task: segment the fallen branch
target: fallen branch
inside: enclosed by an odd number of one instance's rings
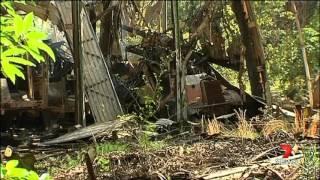
[[[279,147],[274,147],[272,148],[267,150],[262,152],[262,153],[259,154],[254,157],[249,161],[250,163],[255,161],[261,157],[276,149]]]
[[[220,171],[214,172],[207,175],[203,175],[197,178],[201,178],[207,180],[220,179],[229,177],[227,178],[229,179],[239,179],[242,175],[243,177],[243,172],[249,170],[249,169],[253,169],[261,167],[267,167],[271,165],[278,165],[282,166],[283,165],[279,164],[278,160],[282,159],[282,156],[276,156],[278,157],[271,158],[267,160],[262,161],[258,161],[257,164],[256,164],[249,166],[238,167]],[[297,154],[299,155],[291,156],[287,159],[286,160],[291,163],[294,161],[292,160],[297,160],[302,159],[303,155],[301,154]],[[281,177],[283,176],[278,176]]]

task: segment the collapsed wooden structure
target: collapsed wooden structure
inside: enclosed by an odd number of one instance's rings
[[[225,51],[221,30],[214,30],[205,25],[213,26],[213,18],[217,15],[214,8],[206,8],[212,6],[212,2],[206,2],[196,15],[189,40],[185,43],[180,36],[176,8],[172,8],[172,28],[168,29],[168,2],[159,2],[164,9],[163,27],[162,32],[153,32],[135,27],[127,23],[116,24],[108,27],[109,39],[97,41],[96,32],[96,24],[99,18],[109,19],[110,23],[117,20],[116,13],[108,14],[121,8],[121,3],[113,1],[104,4],[103,12],[96,16],[89,2],[54,1],[56,2],[44,1],[35,5],[15,3],[15,8],[27,12],[32,12],[43,20],[49,20],[65,33],[66,40],[73,55],[74,86],[73,91],[75,98],[71,99],[63,95],[59,97],[58,103],[54,104],[50,103],[49,90],[53,85],[60,90],[64,90],[68,82],[62,81],[58,83],[50,82],[48,72],[48,64],[41,64],[40,75],[34,76],[34,70],[28,68],[28,101],[1,101],[1,110],[34,109],[61,113],[70,112],[75,112],[75,124],[87,125],[84,116],[89,110],[96,123],[113,120],[124,112],[131,112],[144,105],[143,96],[132,90],[136,88],[149,89],[152,95],[158,93],[159,86],[163,87],[157,109],[159,113],[183,123],[189,117],[201,114],[220,115],[226,114],[240,107],[248,110],[248,115],[253,116],[259,113],[259,108],[264,107],[263,100],[271,106],[271,99],[260,32],[254,16],[250,2],[242,1],[232,3],[232,7],[239,25],[241,36],[240,44],[232,45]],[[244,59],[246,61],[252,93],[254,97],[245,92],[242,83],[239,89],[230,83],[215,69],[210,65],[214,64],[234,70],[239,73],[239,84],[244,70]],[[127,45],[121,50],[118,32],[133,34],[141,37],[142,41],[137,45]],[[199,39],[205,42],[203,51],[195,50],[196,43]],[[127,57],[132,54],[137,55],[138,58]],[[101,22],[100,30],[107,25]],[[84,105],[86,100],[88,105],[86,111]],[[120,52],[113,52],[115,46]],[[177,6],[172,2],[171,7]],[[172,31],[171,36],[167,31]],[[165,71],[161,68],[165,66]],[[54,101],[58,101],[56,96]],[[91,136],[87,132],[86,136]]]

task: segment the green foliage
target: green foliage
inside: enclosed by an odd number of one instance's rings
[[[97,153],[100,154],[111,153],[109,152],[119,151],[121,152],[129,150],[128,149],[128,145],[124,143],[118,142],[105,142],[107,143],[102,143],[98,144],[96,148],[97,148]]]
[[[167,146],[166,142],[164,141],[152,141],[150,138],[150,134],[149,134],[146,132],[145,132],[140,135],[139,135],[137,139],[138,141],[139,146],[144,150],[159,150]]]
[[[129,150],[128,144],[127,144],[120,142],[107,142],[105,143],[99,143],[96,148],[97,152],[99,156],[97,159],[97,164],[101,172],[109,171],[110,167],[110,162],[108,158],[105,155],[111,152],[125,152]]]
[[[160,101],[162,95],[163,87],[159,84],[161,84],[161,74],[159,75],[158,76],[155,72],[154,75],[156,82],[155,82],[156,84],[155,91],[150,94],[146,94],[143,96],[144,106],[139,108],[139,117],[144,120],[150,120],[150,118],[154,117],[154,116],[158,110],[159,109]],[[144,75],[143,77],[145,81],[146,83],[147,84],[148,84],[147,80]]]
[[[301,179],[306,179],[315,180],[319,178],[320,176],[320,160],[319,149],[316,148],[320,148],[316,146],[318,145],[311,145],[313,146],[304,149],[303,154],[302,172]]]
[[[47,39],[47,35],[43,32],[36,29],[34,25],[34,16],[32,12],[27,14],[24,18],[21,15],[17,14],[12,6],[11,1],[5,1],[1,3],[1,7],[7,11],[7,15],[1,16],[0,27],[1,25],[0,38],[0,50],[1,72],[7,77],[15,84],[16,77],[21,77],[19,78],[25,79],[23,72],[23,66],[35,66],[35,63],[28,59],[31,57],[39,63],[45,61],[42,51],[49,55],[51,59],[55,60],[54,54],[52,50],[48,45],[43,42],[43,40]]]
[[[286,1],[267,1],[263,2],[254,2],[255,12],[263,39],[267,64],[267,68],[271,87],[271,90],[280,92],[281,94],[285,95],[291,91],[296,90],[298,93],[298,97],[304,94],[302,89],[306,89],[305,73],[301,50],[300,47],[294,14],[286,9]],[[319,10],[316,10],[316,13],[312,15],[310,22],[303,27],[305,43],[307,52],[307,58],[310,63],[310,67],[312,71],[312,76],[320,71],[320,65],[319,61],[320,57],[319,42]]]
[[[11,160],[7,162],[5,166],[2,163],[1,166],[1,179],[10,180],[48,180],[52,179],[48,174],[44,174],[39,177],[39,175],[35,172],[31,170],[30,171],[26,169],[17,167],[19,163],[19,161],[17,160]]]
[[[98,158],[97,163],[98,167],[99,165],[99,169],[101,172],[105,172],[110,170],[110,163],[109,159],[105,158],[101,157],[103,158]]]
[[[261,32],[264,49],[267,65],[268,77],[269,83],[273,92],[280,92],[281,95],[286,95],[292,92],[296,92],[294,99],[299,101],[301,96],[306,94],[306,88],[305,73],[301,50],[298,37],[298,32],[296,27],[294,14],[287,9],[286,1],[266,1],[262,2],[258,1],[253,1],[252,4],[254,7],[255,16]],[[320,57],[319,40],[320,34],[319,11],[317,9],[303,28],[306,49],[307,51],[307,58],[310,63],[311,74],[313,78],[316,73],[320,72],[320,65],[319,61]],[[236,22],[234,13],[232,11],[229,3],[226,3],[223,8],[224,16],[223,15],[224,20],[220,22],[220,26],[223,30],[222,36],[226,39],[225,45],[227,49],[240,35],[237,22]],[[215,65],[214,67],[227,79],[233,84],[237,86],[237,73],[233,71]],[[244,73],[244,76],[246,91],[250,90],[248,75]]]
[[[77,154],[75,155],[71,155],[67,154],[63,161],[64,161],[63,165],[68,169],[74,168],[75,167],[79,165],[79,163],[80,165],[83,159],[83,154],[81,152],[77,152]]]

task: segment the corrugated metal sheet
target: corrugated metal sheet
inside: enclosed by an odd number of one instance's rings
[[[100,122],[110,120],[114,120],[118,114],[122,114],[122,109],[111,78],[109,71],[102,53],[98,43],[97,38],[90,23],[89,18],[87,14],[83,8],[81,11],[81,31],[82,49],[83,61],[84,89],[89,102],[90,107],[92,111],[94,117],[97,122]],[[72,10],[71,1],[55,1],[57,7],[60,13],[63,22],[66,35],[69,42],[70,47],[72,47]]]

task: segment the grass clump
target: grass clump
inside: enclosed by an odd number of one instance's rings
[[[214,117],[212,120],[208,120],[207,130],[207,134],[210,135],[214,135],[222,133],[222,132],[224,129],[224,127],[222,123],[220,122]]]
[[[237,129],[232,132],[231,131],[231,136],[239,137],[243,139],[255,139],[259,137],[259,135],[256,131],[252,124],[247,121],[246,120],[246,111],[240,110],[239,108],[239,112],[235,110],[235,112],[239,121],[238,121],[237,125]]]

